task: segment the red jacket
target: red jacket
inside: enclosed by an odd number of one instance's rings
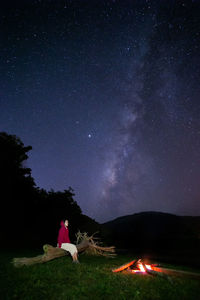
[[[58,238],[58,244],[59,248],[61,248],[61,244],[64,243],[71,243],[69,237],[69,232],[68,228],[66,228],[63,221],[62,220],[60,224],[61,226],[61,227],[59,231]]]

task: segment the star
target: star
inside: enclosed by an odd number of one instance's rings
[[[0,19],[4,20],[1,27],[4,34],[1,41],[2,50],[0,64],[3,76],[1,87],[1,97],[0,124],[3,131],[19,136],[24,144],[33,146],[29,163],[35,180],[39,187],[46,189],[64,190],[66,185],[71,185],[77,193],[76,200],[83,212],[101,222],[120,216],[150,209],[180,214],[190,213],[196,216],[200,211],[199,201],[200,193],[198,182],[200,175],[199,161],[200,131],[199,73],[200,58],[199,54],[200,22],[199,17],[200,1],[173,1],[173,5],[168,1],[153,1],[147,0],[135,1],[130,5],[124,4],[124,0],[98,1],[99,5],[93,5],[94,0],[88,0],[87,5],[82,1],[64,0],[51,6],[48,1],[36,0],[26,8],[19,4],[12,8],[13,16],[6,7],[0,11]],[[37,18],[35,13],[40,11],[44,22]],[[92,162],[88,168],[88,156]]]

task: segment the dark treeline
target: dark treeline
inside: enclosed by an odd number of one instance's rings
[[[61,192],[52,190],[48,191],[37,187],[31,173],[31,169],[26,167],[26,162],[28,158],[28,152],[33,148],[30,146],[24,146],[23,142],[19,138],[14,135],[10,135],[4,132],[0,132],[0,197],[1,201],[0,218],[0,222],[1,246],[6,248],[11,247],[38,247],[46,243],[50,243],[56,245],[57,234],[60,226],[60,221],[64,218],[68,218],[70,223],[69,227],[71,240],[75,241],[75,234],[78,230],[82,231],[86,231],[90,234],[97,230],[99,225],[93,220],[83,214],[80,208],[74,199],[75,195],[71,187]]]

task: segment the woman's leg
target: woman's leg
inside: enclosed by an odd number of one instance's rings
[[[73,254],[72,257],[74,262],[78,262],[77,252]]]
[[[71,256],[72,256],[73,262],[78,262],[78,253],[77,249],[75,245],[70,243],[63,243],[61,246],[61,248],[69,252],[70,252]]]

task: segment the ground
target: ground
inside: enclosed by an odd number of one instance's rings
[[[110,258],[80,255],[80,265],[73,264],[69,256],[56,259],[47,263],[28,267],[14,268],[10,262],[13,257],[28,256],[34,256],[41,253],[38,251],[21,251],[17,252],[2,252],[0,258],[1,269],[0,267],[1,297],[5,300],[11,299],[30,300],[43,299],[53,300],[102,299],[132,299],[143,300],[170,299],[183,300],[199,299],[200,291],[200,286],[197,280],[186,278],[173,277],[173,283],[161,278],[151,276],[137,275],[130,275],[118,273],[112,273],[112,269],[129,261],[135,258],[131,255],[120,255],[112,259]],[[173,266],[173,268],[177,267],[182,268],[184,266]]]

